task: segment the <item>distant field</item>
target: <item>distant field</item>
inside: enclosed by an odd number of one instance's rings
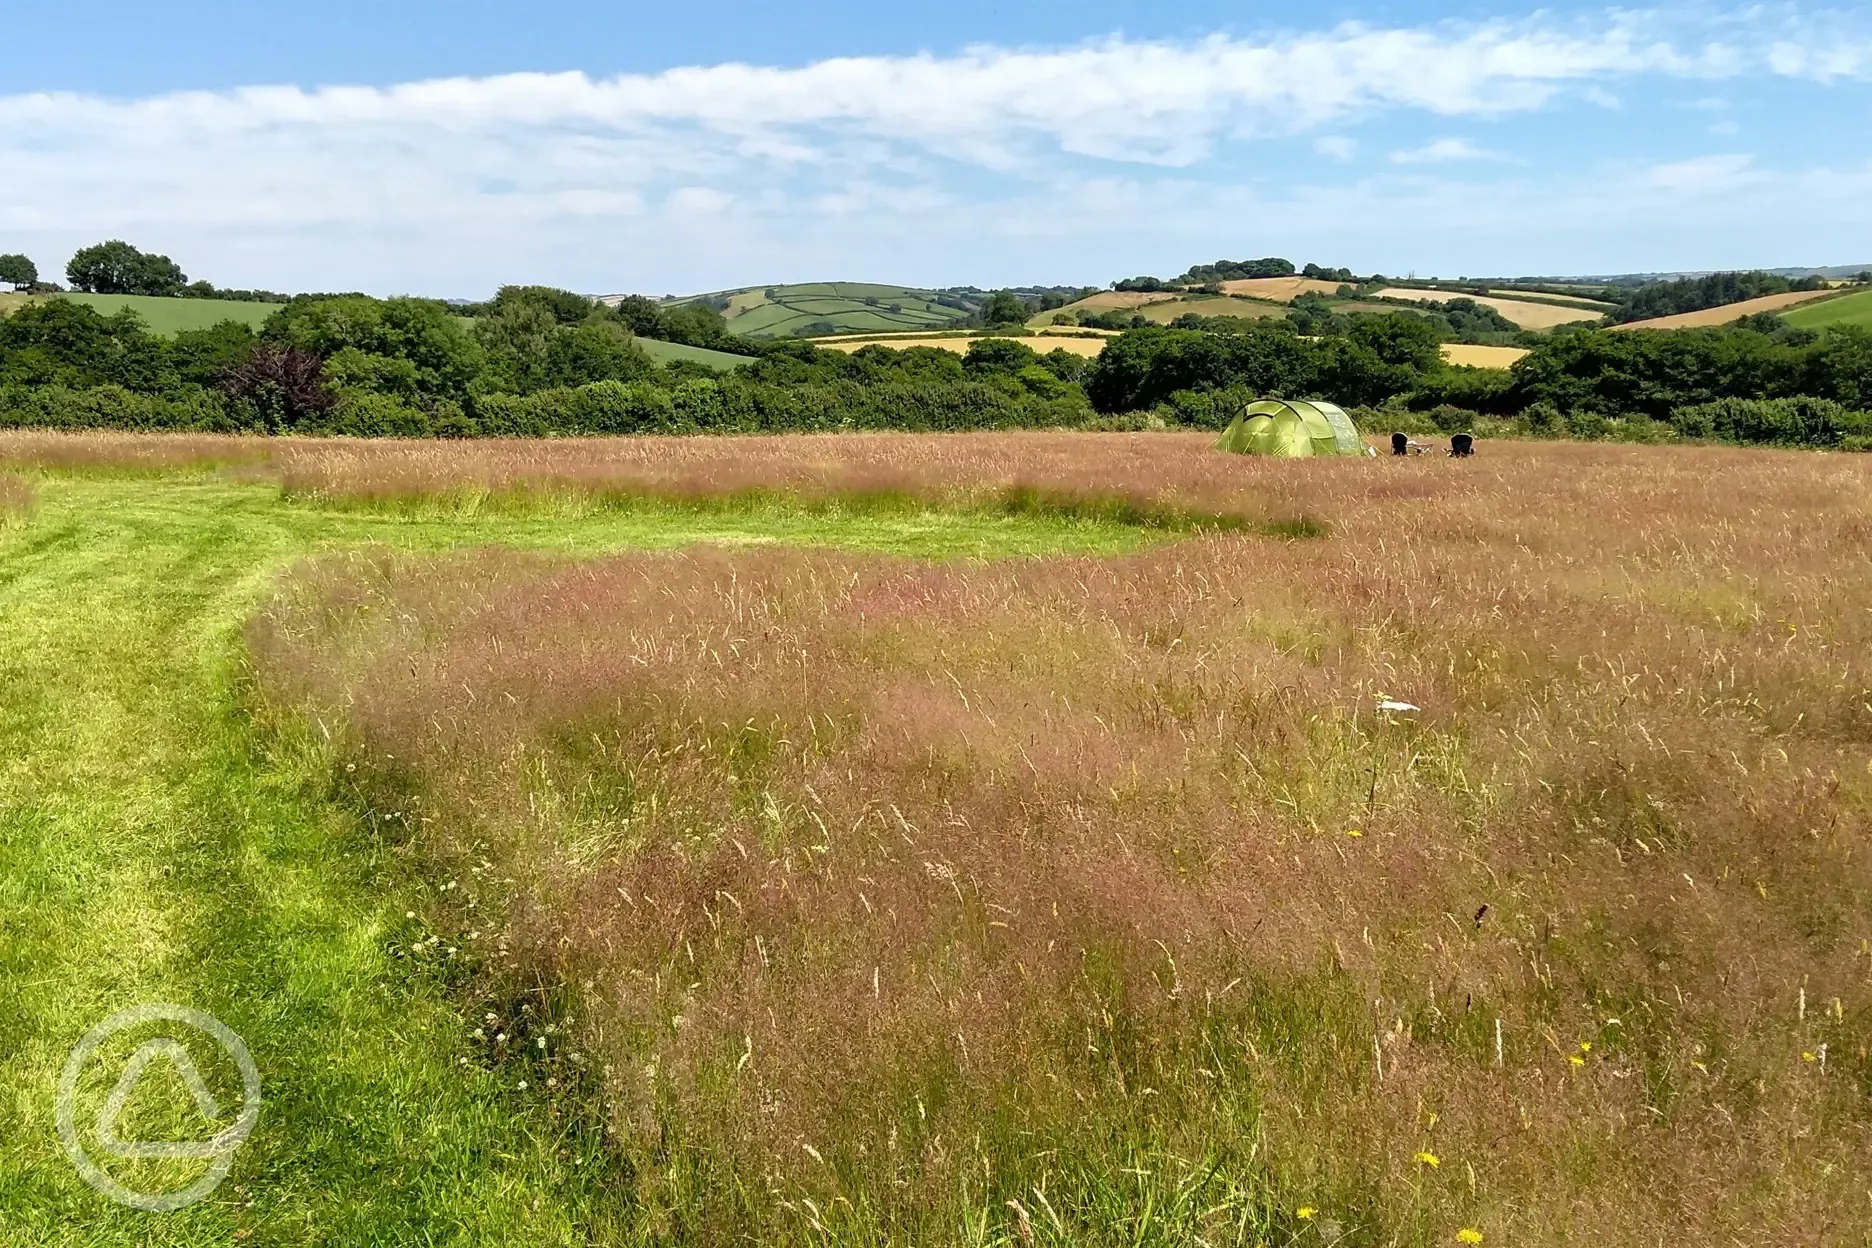
[[[882,346],[894,349],[930,347],[965,355],[976,338],[949,336],[937,337],[886,336],[870,338],[813,339],[818,347],[854,352],[866,346]],[[1070,353],[1092,358],[1102,354],[1107,338],[1072,338],[1058,335],[1038,338],[1014,339],[1026,343],[1043,355],[1057,347]],[[981,339],[995,336],[982,334]]]
[[[1600,314],[1559,304],[1494,296],[1473,296],[1454,291],[1407,287],[1389,287],[1374,293],[1381,297],[1420,302],[1445,301],[1452,299],[1468,299],[1480,305],[1491,307],[1523,329],[1550,329],[1559,325],[1599,319]]]
[[[1853,293],[1795,308],[1784,317],[1787,322],[1800,328],[1815,329],[1831,326],[1856,326],[1872,329],[1872,290],[1861,290]]]
[[[723,313],[731,330],[746,337],[765,338],[790,336],[821,321],[840,332],[878,332],[926,330],[945,327],[964,317],[962,310],[938,304],[932,291],[869,283],[809,283],[747,289],[724,293],[729,303]]]
[[[87,304],[108,317],[127,306],[137,313],[151,332],[168,336],[183,330],[204,329],[229,319],[258,327],[274,312],[284,305],[219,300],[117,295],[68,294],[60,297]]]
[[[751,361],[749,357],[676,343],[639,337],[634,340],[653,361],[659,364],[666,364],[681,360],[692,361],[720,371],[726,371],[744,366]]]
[[[1787,292],[1702,310],[1622,324],[1612,327],[1620,330],[1693,328],[1725,325],[1742,318],[1761,312],[1777,312],[1797,305],[1827,298],[1836,292],[1823,290]]]
[[[1333,295],[1342,283],[1295,277],[1240,279],[1221,283],[1222,290],[1228,294],[1264,299],[1285,303],[1305,294]]]
[[[1223,316],[1254,319],[1286,316],[1286,309],[1281,305],[1264,301],[1226,295],[1191,295],[1151,304],[1137,309],[1137,313],[1153,323],[1167,324],[1184,315]]]
[[[1444,360],[1450,364],[1476,367],[1497,368],[1508,368],[1530,353],[1526,348],[1447,343],[1441,349]]]
[[[1057,309],[1050,309],[1029,319],[1028,326],[1038,328],[1052,324],[1055,317],[1064,312],[1097,314],[1117,310],[1137,310],[1154,303],[1162,303],[1180,298],[1175,292],[1136,292],[1104,291]]]
[[[897,349],[929,347],[965,354],[974,338],[954,336],[943,337],[882,336],[858,338],[816,339],[815,346],[853,352],[867,346],[881,346]],[[1443,357],[1448,363],[1477,367],[1507,368],[1529,353],[1523,348],[1445,344],[1441,349]],[[1094,339],[1039,336],[1020,340],[1042,354],[1057,347],[1088,358],[1100,356],[1109,337]]]

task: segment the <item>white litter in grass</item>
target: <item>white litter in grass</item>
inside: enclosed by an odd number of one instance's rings
[[[1384,712],[1416,712],[1423,709],[1411,703],[1393,700],[1385,700],[1378,703],[1377,710]]]

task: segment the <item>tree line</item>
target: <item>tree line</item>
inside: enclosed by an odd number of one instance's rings
[[[1650,283],[1615,292],[1619,307],[1609,315],[1613,321],[1621,323],[1705,310],[1776,294],[1825,289],[1829,283],[1818,277],[1792,278],[1760,271],[1714,273],[1703,276]]]
[[[1851,327],[1798,331],[1771,314],[1719,329],[1633,334],[1577,326],[1530,338],[1532,352],[1511,371],[1448,367],[1439,346],[1453,337],[1507,334],[1510,327],[1493,311],[1461,297],[1409,312],[1336,314],[1329,300],[1299,300],[1292,318],[1186,318],[1167,328],[1129,324],[1094,363],[1058,349],[1043,356],[1018,339],[976,339],[965,357],[934,349],[831,351],[804,342],[754,343],[731,333],[715,308],[628,296],[612,307],[555,287],[507,286],[482,305],[348,295],[292,297],[258,329],[234,321],[166,337],[150,334],[131,310],[107,316],[76,300],[41,300],[0,319],[0,424],[426,435],[704,430],[1077,426],[1123,419],[1200,425],[1222,421],[1242,396],[1318,397],[1394,415],[1430,413],[1446,425],[1488,418],[1520,420],[1533,429],[1602,433],[1619,421],[1695,437],[1857,446],[1872,399],[1872,333]],[[744,364],[725,376],[692,363],[654,364],[639,343],[654,338],[735,352]],[[1032,303],[1000,291],[984,300],[981,316],[1023,321]],[[136,262],[169,281],[161,256]]]

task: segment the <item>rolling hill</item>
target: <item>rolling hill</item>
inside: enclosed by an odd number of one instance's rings
[[[866,333],[944,329],[964,320],[981,302],[962,294],[869,283],[831,282],[744,288],[685,298],[676,303],[705,302],[720,309],[731,331],[751,338],[777,338],[812,333]]]
[[[726,371],[741,367],[750,362],[750,357],[677,343],[641,337],[633,339],[654,362],[660,365],[681,361],[698,363],[717,371]]]
[[[281,304],[204,299],[119,295],[67,294],[56,296],[87,304],[108,317],[128,306],[139,315],[150,332],[170,336],[178,331],[204,329],[227,320],[239,321],[258,328]]]
[[[1604,314],[1544,300],[1511,298],[1497,295],[1486,296],[1472,295],[1459,291],[1405,287],[1387,287],[1375,293],[1376,297],[1419,302],[1442,302],[1454,299],[1467,299],[1480,305],[1492,308],[1523,329],[1540,330],[1550,329],[1562,324],[1597,320]]]
[[[1811,302],[1794,308],[1784,314],[1784,319],[1791,325],[1805,329],[1817,329],[1834,326],[1856,326],[1872,330],[1872,289],[1863,289],[1833,298]]]
[[[1620,324],[1613,327],[1620,330],[1693,328],[1725,325],[1760,312],[1783,312],[1788,309],[1822,300],[1834,301],[1835,291],[1824,289],[1812,291],[1791,291],[1689,312]]]

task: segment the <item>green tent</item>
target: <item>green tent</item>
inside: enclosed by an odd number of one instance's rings
[[[1264,400],[1249,404],[1221,435],[1216,447],[1233,453],[1295,458],[1330,455],[1362,455],[1368,452],[1350,418],[1336,405],[1318,400]]]

